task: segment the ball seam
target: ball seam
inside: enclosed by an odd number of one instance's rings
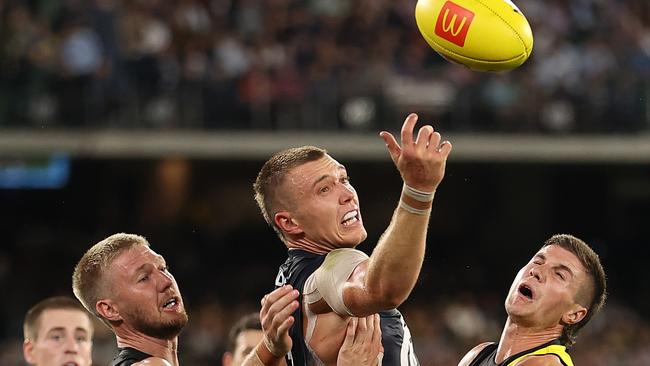
[[[518,59],[526,55],[526,53],[520,54],[512,58],[503,60],[491,61],[486,60],[478,58],[469,57],[458,53],[446,47],[440,43],[433,39],[427,35],[423,34],[426,39],[434,43],[439,46],[446,51],[453,55],[463,59],[477,61],[482,63],[491,64],[496,64],[507,63]]]
[[[474,0],[476,1],[488,9],[495,15],[501,19],[511,30],[519,39],[524,48],[526,56],[528,54],[528,50],[525,42],[521,36],[504,18],[500,16],[500,14],[495,11],[481,0]],[[520,14],[522,13],[517,12]]]

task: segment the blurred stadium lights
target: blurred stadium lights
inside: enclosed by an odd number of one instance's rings
[[[288,147],[312,144],[326,148],[338,157],[347,161],[378,161],[386,159],[386,151],[383,143],[375,133],[253,132],[234,131],[229,132],[183,131],[63,131],[44,133],[25,130],[3,130],[0,134],[0,153],[4,156],[40,156],[57,152],[65,152],[73,158],[154,158],[174,156],[208,159],[264,159],[273,153]],[[455,161],[484,162],[538,162],[561,163],[650,163],[650,134],[635,135],[597,136],[574,135],[568,136],[460,134],[444,136],[454,143],[454,153],[452,157]]]

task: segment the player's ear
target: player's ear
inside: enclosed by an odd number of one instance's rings
[[[225,366],[231,366],[233,361],[233,355],[232,353],[227,351],[227,352],[224,353],[222,357],[222,365]]]
[[[303,231],[300,226],[288,211],[278,211],[274,217],[274,221],[277,227],[282,231],[288,234],[292,234],[293,235],[302,233]]]
[[[587,308],[579,304],[575,304],[573,307],[562,316],[562,322],[568,325],[572,325],[577,323],[584,319],[588,312]]]
[[[33,354],[34,345],[33,341],[29,339],[25,339],[23,343],[23,353],[24,357],[27,362],[28,363],[33,365],[36,361]]]
[[[108,299],[102,299],[97,301],[96,306],[96,310],[99,315],[106,319],[110,321],[116,321],[123,320],[119,312],[119,308],[117,306],[112,300]]]

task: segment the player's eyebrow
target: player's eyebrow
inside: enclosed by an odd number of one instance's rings
[[[332,176],[329,174],[325,174],[320,177],[313,183],[312,187],[316,186],[318,183]],[[340,164],[336,167],[340,170],[347,171],[344,165]]]
[[[574,273],[571,269],[571,268],[566,265],[562,264],[558,264],[553,266],[554,268],[568,272],[570,276],[574,277]],[[541,259],[542,261],[546,261],[546,259],[547,259],[545,255],[541,253],[537,253],[534,257],[534,259]]]
[[[54,332],[60,332],[65,331],[65,328],[60,326],[56,327],[54,327],[48,330],[47,333],[48,334]]]
[[[554,267],[560,270],[568,272],[568,273],[572,278],[574,275],[574,274],[572,270],[567,266],[563,264],[559,264],[555,266]]]

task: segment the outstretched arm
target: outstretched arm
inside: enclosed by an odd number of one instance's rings
[[[411,114],[406,118],[401,131],[401,147],[392,134],[384,131],[379,134],[384,140],[391,157],[405,184],[398,206],[387,229],[380,239],[369,260],[358,265],[344,286],[343,291],[343,301],[354,316],[365,316],[379,311],[396,307],[406,300],[418,279],[424,256],[427,230],[434,193],[444,176],[446,161],[452,149],[451,143],[441,140],[441,135],[428,125],[422,127],[414,139],[414,127],[417,121],[417,115]]]

